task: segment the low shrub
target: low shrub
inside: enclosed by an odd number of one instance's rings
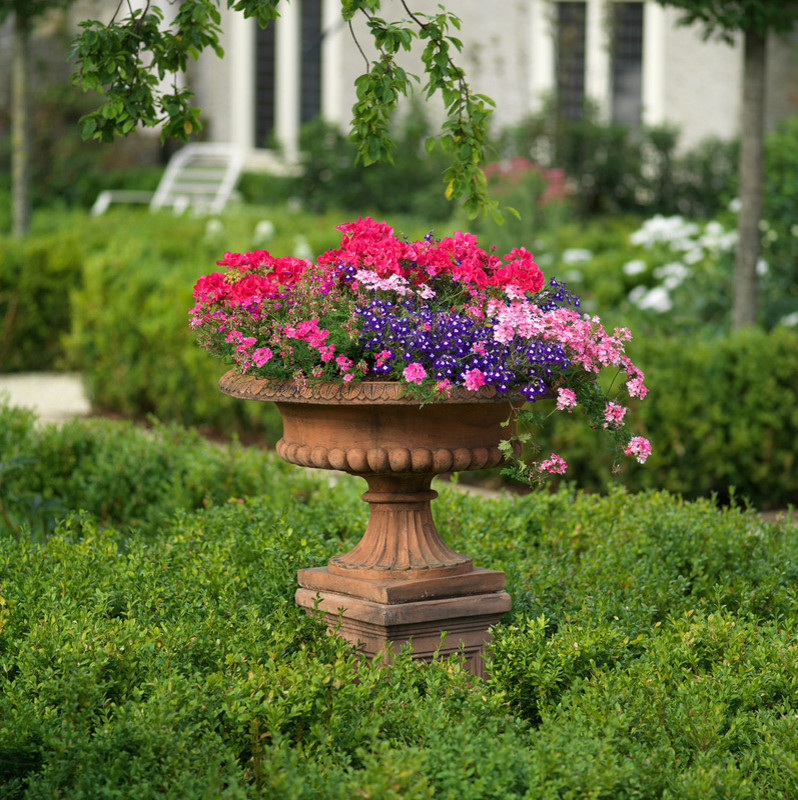
[[[690,498],[715,496],[719,503],[729,503],[734,496],[761,508],[783,506],[798,501],[798,453],[795,444],[798,433],[798,387],[794,379],[798,369],[798,332],[781,326],[767,333],[756,328],[736,331],[723,338],[702,341],[693,336],[667,338],[639,337],[627,347],[636,363],[644,365],[651,394],[645,402],[631,407],[629,424],[653,441],[653,453],[643,468],[634,463],[625,464],[621,478],[613,477],[612,456],[595,432],[586,431],[579,420],[557,411],[533,434],[544,449],[569,455],[569,475],[583,489],[603,490],[618,479],[632,489],[663,488]]]
[[[794,753],[798,738],[798,594],[798,530],[793,523],[766,524],[757,514],[684,501],[665,493],[587,495],[570,491],[484,498],[444,488],[434,510],[444,539],[485,566],[505,569],[515,608],[495,629],[487,681],[466,675],[457,659],[421,665],[402,653],[391,668],[358,660],[349,646],[294,604],[295,572],[352,546],[364,527],[366,504],[357,499],[360,481],[343,475],[331,488],[328,474],[277,466],[268,453],[247,452],[240,485],[248,494],[232,502],[223,490],[195,511],[176,510],[164,494],[151,494],[158,525],[107,526],[81,507],[101,507],[119,491],[101,466],[92,474],[90,463],[119,450],[121,463],[130,470],[153,440],[146,430],[102,425],[94,456],[79,467],[84,489],[75,487],[51,534],[34,544],[28,536],[0,533],[0,793],[11,800],[44,797],[241,798],[504,798],[786,797],[798,791]],[[22,454],[58,437],[64,447],[92,438],[95,423],[77,423],[58,432],[31,427],[27,413],[6,409],[0,416],[0,442]],[[169,467],[186,476],[203,457],[216,463],[220,449],[189,437],[189,443],[173,445]],[[27,480],[43,482],[51,464],[40,458],[27,471]],[[264,478],[261,490],[246,486],[254,470]]]

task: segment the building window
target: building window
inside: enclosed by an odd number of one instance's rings
[[[255,147],[263,148],[270,146],[274,137],[276,121],[276,40],[275,36],[276,24],[272,23],[264,29],[257,26],[255,45],[255,86],[254,143]]]
[[[611,76],[611,111],[613,120],[634,127],[640,127],[642,115],[643,30],[644,6],[642,2],[617,2],[612,4],[612,34],[611,53],[612,57]]]
[[[301,46],[300,69],[300,122],[307,122],[317,117],[321,110],[321,102],[322,60],[321,56],[323,35],[322,26],[322,0],[302,0],[300,27]]]
[[[586,2],[558,2],[557,7],[557,19],[555,49],[555,72],[557,104],[560,115],[569,119],[577,119],[581,115],[585,96],[586,38]]]

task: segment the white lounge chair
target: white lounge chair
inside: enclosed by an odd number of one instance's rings
[[[191,143],[175,153],[170,160],[155,192],[116,190],[105,190],[99,194],[91,210],[92,215],[99,215],[105,212],[112,202],[148,203],[151,211],[171,206],[178,214],[190,207],[213,213],[221,211],[231,198],[241,171],[243,159],[240,151],[235,145],[218,143]]]

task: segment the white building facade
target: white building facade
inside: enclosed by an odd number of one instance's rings
[[[669,123],[680,128],[680,148],[689,148],[708,136],[730,139],[739,132],[742,65],[742,46],[703,40],[700,26],[678,26],[679,10],[664,8],[652,0],[633,2],[610,0],[460,0],[443,4],[462,19],[461,31],[453,31],[465,44],[455,61],[466,70],[472,89],[495,99],[494,125],[499,129],[543,108],[547,97],[557,96],[561,113],[577,115],[584,99],[593,102],[603,119],[615,119],[632,125]],[[239,13],[223,10],[223,60],[207,52],[191,70],[189,85],[194,90],[206,124],[205,138],[238,143],[252,167],[271,163],[275,143],[290,160],[296,156],[300,124],[319,115],[347,130],[355,97],[354,81],[367,68],[359,47],[370,57],[376,54],[362,16],[350,27],[341,19],[340,0],[292,0],[280,5],[281,17],[265,31]],[[798,113],[798,30],[789,37],[770,37],[766,123],[768,129],[785,117]],[[408,17],[400,0],[383,0],[382,16],[391,21]],[[412,0],[413,12],[439,13],[439,0]],[[407,69],[423,77],[420,59],[404,58]]]

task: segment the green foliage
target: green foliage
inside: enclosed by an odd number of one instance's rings
[[[78,233],[68,231],[23,239],[0,237],[0,365],[1,372],[29,370],[50,370],[63,366],[64,352],[61,337],[68,330],[71,318],[70,291],[79,284],[83,246]]]
[[[571,119],[559,115],[554,102],[550,99],[540,112],[505,130],[497,138],[496,147],[504,158],[520,157],[531,158],[543,167],[563,169],[568,177],[570,199],[580,216],[585,217],[597,214],[642,213],[682,214],[702,217],[714,214],[732,198],[736,183],[736,144],[707,140],[681,156],[677,154],[678,130],[668,126],[647,126],[634,130],[621,123],[603,121],[592,103],[586,103],[579,118]]]
[[[371,209],[380,214],[410,214],[427,220],[429,225],[445,220],[452,215],[453,207],[440,190],[440,183],[446,164],[437,151],[430,154],[424,154],[424,142],[429,132],[429,125],[422,107],[414,103],[403,121],[392,133],[394,148],[391,163],[378,162],[367,167],[355,164],[356,148],[334,126],[319,119],[306,124],[300,132],[300,145],[302,152],[302,176],[296,180],[295,194],[310,211],[328,211],[335,208],[362,215],[364,209]],[[387,186],[396,187],[391,191],[386,191]]]
[[[73,487],[53,532],[35,545],[28,536],[0,532],[0,793],[5,797],[243,799],[273,797],[343,800],[358,796],[388,798],[563,798],[717,797],[780,798],[796,793],[798,594],[798,530],[793,523],[766,524],[757,515],[651,492],[634,496],[618,490],[604,498],[565,491],[488,499],[444,489],[434,509],[443,538],[482,565],[505,570],[515,608],[494,630],[488,679],[482,682],[464,673],[458,660],[422,665],[401,654],[391,668],[365,661],[292,602],[296,572],[353,546],[365,524],[366,504],[358,499],[360,481],[279,465],[270,454],[237,449],[237,467],[230,467],[231,454],[174,428],[150,432],[123,425],[76,423],[59,431],[34,428],[26,411],[0,411],[0,444],[14,453],[42,454],[26,473],[27,481]],[[192,512],[146,484],[152,522],[111,523],[79,508],[100,508],[120,491],[103,465],[117,456],[122,471],[133,471],[151,446],[165,459],[161,471],[201,477],[206,487],[233,481]],[[68,451],[86,456],[67,469]]]
[[[759,281],[759,288],[763,295],[760,299],[760,305],[770,310],[769,317],[778,319],[785,315],[798,313],[798,228],[795,221],[798,217],[798,116],[793,116],[780,124],[774,132],[766,136],[763,187],[762,255],[769,267],[768,281]]]
[[[682,12],[678,20],[681,25],[700,24],[703,28],[705,38],[715,35],[730,44],[735,42],[735,34],[751,30],[764,37],[771,31],[778,33],[790,32],[798,20],[798,9],[792,5],[783,3],[779,0],[734,0],[734,2],[717,2],[713,0],[657,0],[661,5],[677,8]]]
[[[798,332],[780,326],[767,333],[757,329],[740,330],[714,340],[702,341],[693,336],[635,339],[627,348],[635,363],[644,364],[650,395],[645,402],[632,406],[630,424],[652,441],[653,453],[643,468],[631,462],[618,479],[611,476],[612,459],[591,432],[583,431],[581,421],[563,413],[554,414],[534,436],[546,452],[569,453],[569,475],[580,487],[598,489],[618,480],[633,490],[657,486],[693,498],[712,495],[726,503],[736,494],[758,507],[782,505],[798,501],[798,454],[795,444],[798,433],[798,391],[794,376],[798,373]]]
[[[356,144],[357,158],[367,166],[378,161],[391,162],[395,146],[389,134],[389,124],[399,98],[408,95],[412,81],[419,77],[405,71],[397,62],[397,54],[411,49],[412,40],[424,42],[421,57],[426,82],[422,88],[428,100],[439,93],[446,113],[436,140],[450,157],[443,177],[446,197],[462,198],[470,218],[482,212],[498,214],[496,203],[489,198],[480,164],[484,161],[489,119],[493,104],[489,97],[471,92],[464,71],[454,63],[451,53],[462,50],[462,42],[449,31],[460,27],[459,18],[442,8],[435,14],[409,13],[410,19],[391,23],[373,13],[380,9],[380,0],[342,0],[342,16],[347,21],[362,12],[378,55],[370,62],[358,41],[354,41],[366,61],[366,71],[355,80],[357,98],[353,107],[350,138]],[[121,5],[108,23],[93,20],[81,23],[82,32],[74,43],[72,53],[76,67],[74,81],[84,89],[96,91],[103,97],[98,108],[83,116],[80,123],[81,136],[107,142],[133,132],[138,124],[161,127],[161,136],[185,141],[201,128],[200,109],[191,105],[192,92],[164,79],[186,70],[189,59],[196,59],[201,51],[209,49],[222,56],[219,4],[210,0],[187,0],[178,4],[174,19],[166,25],[160,6],[149,4],[143,9],[131,10],[128,17],[118,17]],[[278,16],[278,0],[226,0],[227,7],[255,19],[264,28]],[[431,137],[428,146],[433,147],[437,137]]]

